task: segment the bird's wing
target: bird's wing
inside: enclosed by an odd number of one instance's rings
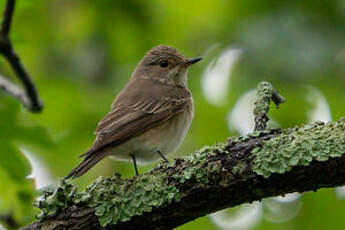
[[[168,101],[164,101],[156,99],[152,101],[148,107],[139,106],[135,107],[119,106],[105,116],[99,124],[95,132],[97,136],[95,144],[92,148],[97,149],[110,144],[113,145],[121,144],[129,139],[163,123],[164,122],[174,117],[185,110],[187,106],[190,106],[190,100]]]
[[[151,96],[148,90],[145,95],[141,97],[136,95],[127,101],[121,99],[122,95],[116,100],[112,106],[112,110],[99,122],[95,134],[97,135],[96,140],[92,148],[81,156],[87,156],[96,152],[104,147],[118,145],[152,128],[157,126],[174,117],[192,106],[192,101],[189,92],[181,97],[177,98],[167,97],[170,95],[166,95],[162,97],[155,97]],[[126,95],[127,99],[134,95]],[[130,89],[125,92],[130,92]]]

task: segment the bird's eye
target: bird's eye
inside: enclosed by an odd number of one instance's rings
[[[167,62],[169,61],[162,61],[161,63],[160,61],[160,66],[164,68],[165,67],[167,67],[169,63]]]

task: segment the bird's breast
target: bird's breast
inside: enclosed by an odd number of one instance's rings
[[[136,137],[133,138],[120,146],[113,155],[115,158],[119,159],[130,160],[127,154],[132,154],[136,156],[138,163],[144,164],[156,160],[160,158],[159,154],[156,153],[158,149],[162,154],[167,155],[174,152],[181,144],[186,136],[192,122],[194,115],[194,106],[191,98],[191,103],[187,106],[185,110],[169,120],[156,127],[152,128]]]
[[[144,162],[146,158],[148,161],[158,159],[159,155],[155,153],[158,150],[162,152],[165,155],[169,154],[173,152],[180,146],[187,134],[194,116],[194,112],[193,103],[184,111],[179,114],[175,117],[156,127],[151,129],[137,137],[141,144],[141,150],[137,154],[138,160],[142,159]]]

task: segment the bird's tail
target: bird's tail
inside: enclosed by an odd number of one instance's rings
[[[81,176],[84,174],[97,163],[106,156],[107,156],[107,152],[103,149],[101,149],[101,150],[87,154],[82,162],[67,175],[64,179],[67,179],[72,177],[73,179]]]

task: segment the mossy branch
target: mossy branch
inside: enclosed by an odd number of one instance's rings
[[[171,229],[204,215],[229,207],[291,192],[315,191],[320,188],[339,186],[345,184],[345,118],[335,122],[324,123],[320,122],[309,125],[283,130],[271,130],[257,131],[248,136],[228,139],[226,143],[203,148],[188,157],[177,159],[169,164],[163,164],[145,174],[129,179],[122,178],[117,174],[110,178],[100,177],[83,192],[78,192],[76,188],[67,181],[63,181],[55,191],[46,192],[44,197],[36,205],[43,210],[37,222],[23,228],[23,230],[38,229],[139,229]]]
[[[269,120],[268,113],[270,106],[270,102],[273,101],[277,107],[278,109],[280,104],[284,103],[285,101],[284,97],[280,95],[278,91],[275,89],[273,87],[270,83],[266,82],[262,82],[258,84],[257,91],[257,99],[255,103],[255,108],[253,112],[255,117],[254,122],[255,120],[255,126],[254,131],[261,131],[266,129],[267,127],[267,123]]]

